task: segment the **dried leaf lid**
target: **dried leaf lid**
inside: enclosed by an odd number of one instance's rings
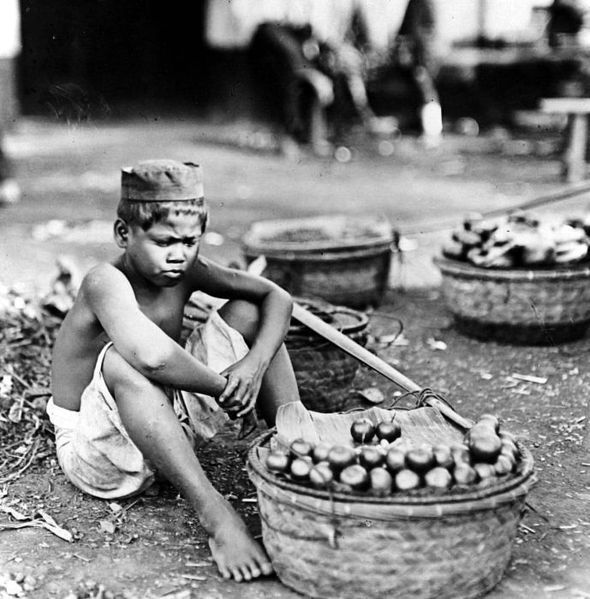
[[[122,186],[121,195],[122,199],[145,202],[182,201],[204,198],[201,167],[190,162],[182,162],[166,159],[142,161],[132,167],[123,167],[121,182]]]

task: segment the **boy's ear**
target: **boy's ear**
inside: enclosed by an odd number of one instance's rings
[[[129,227],[125,221],[120,218],[117,218],[114,224],[114,236],[117,246],[123,249],[127,247],[128,238],[129,232]]]

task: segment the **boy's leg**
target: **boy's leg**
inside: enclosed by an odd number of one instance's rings
[[[291,361],[284,343],[276,353],[267,370],[263,379],[257,406],[261,415],[269,427],[274,426],[278,408],[282,405],[300,400],[298,389]],[[226,303],[219,311],[220,316],[224,319],[227,324],[242,334],[247,344],[251,345],[257,333],[259,316],[257,306],[249,302],[241,300],[234,300]]]
[[[232,577],[237,581],[246,580],[272,572],[272,567],[261,546],[253,540],[239,516],[208,480],[173,410],[171,403],[162,389],[154,384],[129,365],[115,349],[111,347],[106,354],[103,366],[103,375],[108,388],[115,399],[122,421],[130,437],[144,455],[187,499],[197,512],[201,524],[210,536],[210,544],[213,556],[222,575],[226,578]]]

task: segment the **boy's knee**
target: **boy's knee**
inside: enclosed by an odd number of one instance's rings
[[[233,300],[226,303],[219,311],[220,316],[224,319],[227,324],[242,334],[242,335],[247,342],[251,342],[257,333],[259,321],[259,308],[254,304],[245,300]]]
[[[126,361],[124,357],[113,347],[106,352],[102,366],[102,371],[103,377],[108,388],[112,392],[123,387],[130,388],[140,392],[148,387],[152,387],[153,383]]]

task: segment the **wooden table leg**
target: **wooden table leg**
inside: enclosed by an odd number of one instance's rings
[[[327,142],[328,130],[326,119],[325,107],[321,103],[318,98],[314,97],[310,109],[310,113],[309,134],[311,146],[315,154],[320,155],[325,155]]]
[[[567,146],[563,156],[563,177],[567,182],[571,183],[579,181],[585,178],[586,170],[586,165],[585,158],[588,128],[588,115],[577,113],[570,116],[570,120],[567,143]]]

